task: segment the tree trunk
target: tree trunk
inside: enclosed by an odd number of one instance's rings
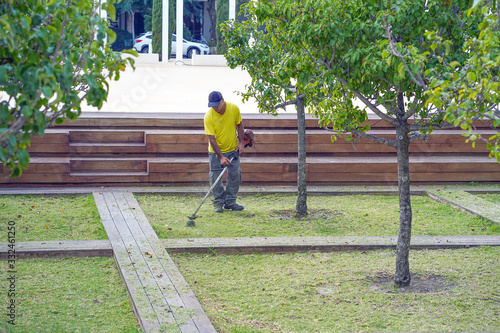
[[[216,41],[216,11],[215,0],[209,0],[206,2],[207,6],[207,11],[209,15],[210,25],[210,40],[211,42]]]
[[[131,15],[132,17],[131,21],[132,33],[131,31],[132,35],[134,41],[135,39],[135,12],[133,11],[131,11]]]
[[[297,115],[298,125],[298,169],[297,173],[298,177],[297,181],[298,193],[297,201],[296,206],[296,214],[302,217],[307,216],[308,212],[307,207],[307,197],[306,174],[306,147],[305,124],[305,118],[304,95],[297,95],[296,100]]]
[[[152,53],[156,53],[160,54],[160,58],[162,58],[161,49],[162,51],[162,4],[163,6],[162,0],[153,0],[152,15],[152,43],[151,45],[152,49]],[[168,60],[168,57],[164,58]]]
[[[400,209],[400,222],[397,246],[396,259],[396,268],[394,282],[397,287],[409,286],[411,279],[409,265],[409,253],[411,237],[411,229],[412,215],[410,193],[409,152],[408,123],[401,121],[396,130],[397,151],[398,171],[399,205]]]

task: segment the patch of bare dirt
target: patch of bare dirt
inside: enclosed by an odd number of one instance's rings
[[[375,277],[367,277],[367,280],[371,283],[369,287],[375,291],[385,293],[402,293],[409,294],[432,293],[447,292],[457,287],[459,283],[450,280],[438,275],[430,275],[426,276],[422,275],[412,275],[411,285],[403,288],[397,288],[394,286],[393,275],[383,274]]]
[[[242,217],[243,218],[251,219],[251,218],[255,217],[255,214],[250,212],[248,212],[242,211],[238,212],[238,216]]]
[[[271,212],[271,215],[281,220],[310,220],[315,219],[331,221],[336,219],[336,217],[344,215],[341,211],[329,210],[323,209],[318,210],[313,210],[309,211],[308,216],[304,217],[297,216],[294,210],[275,210]]]

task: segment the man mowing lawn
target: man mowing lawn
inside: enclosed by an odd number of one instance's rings
[[[236,203],[237,196],[241,179],[240,164],[239,155],[243,154],[244,144],[244,129],[239,108],[234,104],[225,101],[221,93],[217,91],[214,91],[209,94],[208,110],[204,118],[204,123],[205,133],[209,139],[209,152],[210,184],[213,185],[225,166],[228,166],[227,184],[225,190],[221,180],[212,190],[212,198],[215,212],[222,213],[224,208],[229,210],[242,211],[244,207]]]

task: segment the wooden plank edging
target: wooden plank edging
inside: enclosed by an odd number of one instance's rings
[[[113,257],[113,251],[109,240],[64,240],[62,241],[40,241],[18,242],[15,245],[15,249],[16,259],[37,258],[49,258],[72,257]],[[0,243],[0,260],[5,260],[8,258],[7,243]]]
[[[473,215],[475,215],[493,223],[500,224],[500,205],[499,205],[476,196],[466,191],[459,190],[445,191],[435,191],[427,190],[426,192],[429,197],[436,201],[450,205],[458,209]]]
[[[174,186],[170,187],[158,186],[151,186],[143,187],[131,186],[99,187],[95,186],[89,187],[71,186],[57,187],[4,187],[0,188],[0,195],[40,195],[63,194],[90,194],[94,192],[126,192],[150,194],[189,195],[204,195],[210,186],[206,186]],[[397,186],[371,186],[366,185],[354,186],[343,185],[337,186],[328,186],[310,185],[307,189],[308,195],[398,195],[398,191]],[[297,190],[296,186],[241,186],[239,193],[242,194],[278,194],[282,193],[291,194],[296,194]],[[458,185],[454,186],[446,185],[446,188],[462,188],[467,192],[473,194],[496,193],[500,193],[500,188],[487,189],[481,188],[463,188]],[[445,188],[442,186],[428,186],[420,185],[411,187],[411,195],[425,195],[428,190],[434,191],[434,188]]]
[[[308,237],[260,237],[238,238],[209,238],[187,239],[164,239],[163,243],[168,251],[173,252],[207,253],[230,254],[273,253],[308,252],[360,251],[390,249],[396,249],[397,236],[350,236],[318,237],[310,236]],[[465,248],[484,246],[500,246],[500,236],[412,236],[410,249],[442,249]]]
[[[173,286],[181,299],[185,307],[193,311],[190,315],[191,318],[185,326],[181,326],[182,332],[192,332],[190,325],[194,325],[200,332],[216,332],[216,331],[195,295],[169,255],[162,243],[158,238],[156,234],[132,193],[125,193],[124,197],[133,215],[141,229],[148,238],[151,245],[157,253],[161,253],[162,259],[160,263],[165,271],[168,272]]]
[[[150,301],[142,288],[136,284],[126,282],[131,281],[138,280],[137,272],[132,270],[127,269],[128,252],[125,245],[121,240],[120,234],[113,221],[113,217],[111,212],[108,208],[107,204],[102,193],[93,192],[95,202],[101,216],[101,219],[112,245],[116,263],[118,267],[123,280],[124,281],[129,295],[132,302],[134,312],[139,323],[144,332],[148,332],[153,330],[160,325],[158,319],[145,314],[149,312],[146,310],[150,305]]]
[[[159,239],[158,244],[173,253],[187,252],[198,253],[237,254],[260,253],[312,252],[317,251],[327,252],[340,251],[357,251],[391,249],[395,249],[397,236],[351,236],[321,237],[308,236],[304,237],[255,237],[225,238]],[[108,240],[100,240],[98,241],[74,241],[20,242],[16,244],[16,254],[20,258],[70,257],[81,256],[79,252],[89,250],[97,251],[91,256],[112,256],[113,251]],[[411,249],[436,249],[467,248],[481,246],[500,246],[500,236],[412,236]],[[5,260],[7,256],[7,243],[0,243],[0,260]]]
[[[153,235],[136,220],[133,212],[134,208],[129,206],[126,199],[127,193],[106,193],[105,198],[113,200],[123,217],[123,221],[117,221],[121,224],[116,224],[124,241],[134,243],[126,247],[131,258],[135,269],[138,274],[139,279],[150,299],[150,303],[160,323],[162,329],[166,328],[168,331],[191,332],[198,332],[197,328],[190,316],[187,308],[178,293],[178,289],[172,281],[171,272],[164,269],[162,261],[168,255],[163,248],[155,248],[154,243],[155,234]],[[163,313],[166,309],[168,313]]]
[[[157,237],[131,192],[93,192],[94,197],[113,248],[116,259],[133,303],[135,312],[143,330],[148,332],[216,332],[198,301]]]

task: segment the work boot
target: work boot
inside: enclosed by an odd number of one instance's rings
[[[214,212],[219,213],[223,213],[223,209],[222,205],[214,205]]]
[[[228,210],[241,211],[244,209],[244,206],[234,203],[230,203],[232,204],[226,204],[224,208]]]

